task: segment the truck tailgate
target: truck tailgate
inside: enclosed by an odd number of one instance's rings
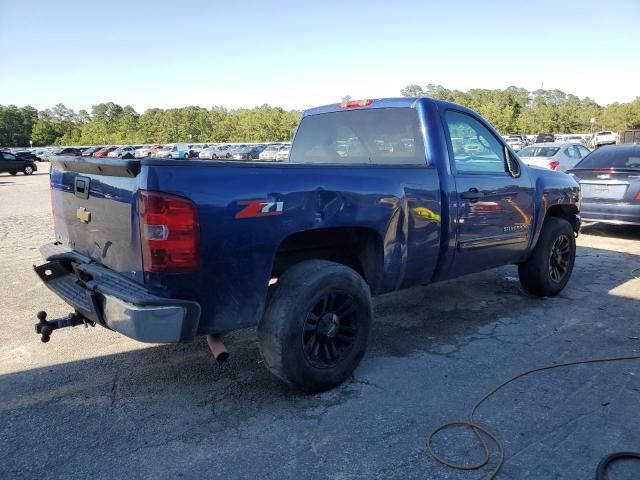
[[[55,227],[56,239],[63,244],[103,265],[140,283],[144,283],[142,255],[136,207],[136,193],[139,187],[137,176],[140,166],[138,161],[108,159],[74,159],[67,157],[58,157],[51,162],[51,198]]]

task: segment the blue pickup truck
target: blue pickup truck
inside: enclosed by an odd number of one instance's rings
[[[522,287],[535,296],[556,296],[568,282],[575,261],[575,238],[580,227],[578,185],[568,174],[525,166],[490,124],[474,112],[461,106],[424,97],[352,101],[311,109],[302,115],[287,162],[188,161],[172,159],[91,159],[60,157],[53,159],[50,178],[56,242],[41,247],[47,262],[34,268],[43,282],[73,308],[73,314],[51,321],[41,311],[36,329],[45,342],[57,328],[95,323],[143,342],[182,342],[206,335],[215,356],[225,358],[221,334],[241,328],[257,327],[260,351],[269,370],[297,390],[312,392],[333,388],[350,376],[365,353],[372,314],[372,296],[444,280],[507,264],[517,264]]]

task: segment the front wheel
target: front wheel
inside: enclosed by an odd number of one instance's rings
[[[340,384],[352,374],[364,355],[372,316],[372,305],[369,287],[358,273],[343,265],[323,260],[308,260],[293,266],[283,274],[273,288],[264,316],[258,327],[259,348],[268,369],[287,384],[299,390],[312,393],[327,390]]]
[[[575,235],[571,224],[564,218],[548,217],[544,222],[538,242],[532,254],[528,260],[518,265],[518,271],[521,284],[528,292],[538,296],[555,296],[565,287],[571,275],[574,266],[576,251]]]
[[[24,175],[29,175],[33,174],[34,170],[32,166],[28,165],[24,167],[23,171]]]

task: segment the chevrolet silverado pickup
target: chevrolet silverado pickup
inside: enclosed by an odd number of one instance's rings
[[[333,388],[351,375],[365,353],[372,316],[372,296],[515,263],[523,289],[536,296],[554,296],[564,288],[572,272],[575,256],[575,237],[580,227],[578,183],[567,174],[524,165],[490,124],[476,113],[458,105],[423,97],[350,101],[307,110],[301,117],[287,162],[221,161],[188,161],[162,158],[108,159],[58,157],[52,161],[50,180],[56,241],[41,248],[47,263],[34,267],[41,280],[74,310],[66,317],[49,321],[41,311],[36,329],[45,342],[56,328],[95,323],[142,342],[184,342],[205,335],[215,356],[225,357],[221,335],[240,328],[257,327],[260,352],[268,369],[295,389],[312,392]]]

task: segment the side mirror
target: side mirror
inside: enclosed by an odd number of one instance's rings
[[[512,157],[508,148],[505,145],[504,150],[505,158],[507,169],[510,175],[515,178],[519,177],[521,173],[520,170],[520,166],[517,160]]]

